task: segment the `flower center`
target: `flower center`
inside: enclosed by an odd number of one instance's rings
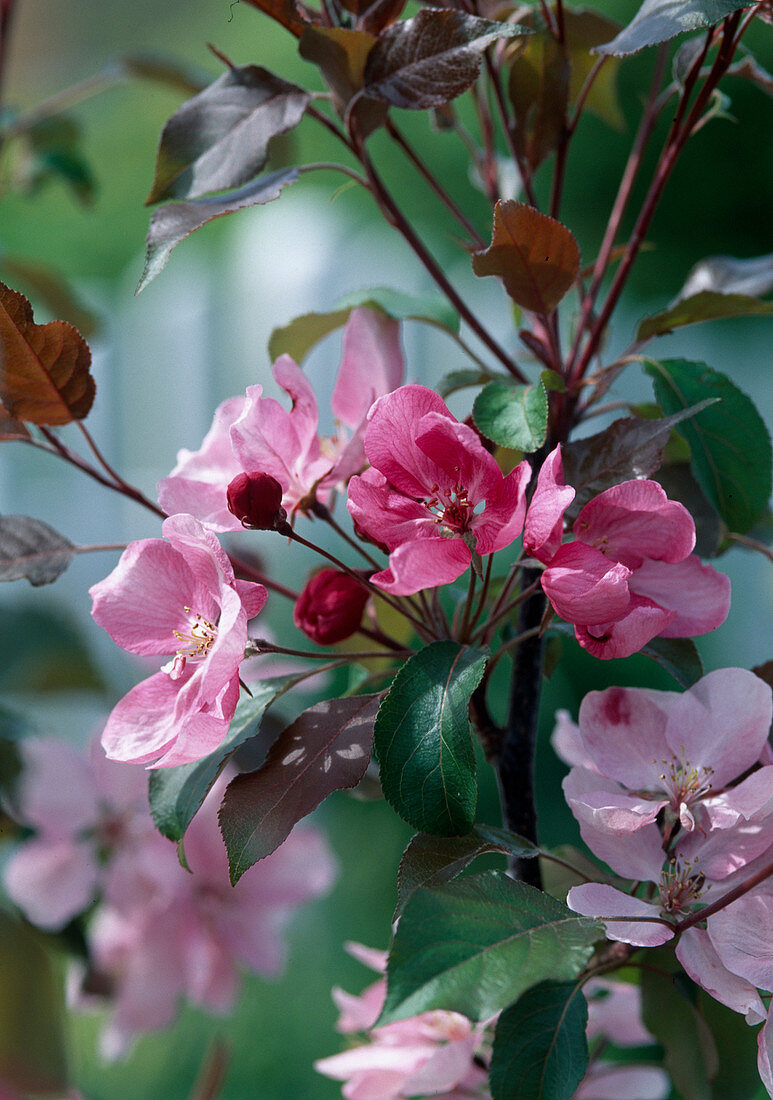
[[[207,656],[217,637],[217,626],[200,614],[185,605],[184,610],[189,617],[190,625],[188,632],[174,630],[173,634],[177,641],[183,644],[177,650],[174,658],[162,667],[161,671],[165,672],[173,679],[180,678],[189,660],[200,660]]]
[[[683,862],[680,858],[676,858],[667,870],[662,873],[659,889],[662,908],[669,913],[683,912],[690,909],[693,904],[701,899],[705,882],[705,875],[701,872],[696,873],[692,870],[697,860]]]
[[[673,809],[678,812],[681,806],[689,805],[707,796],[712,789],[711,782],[714,770],[710,767],[693,767],[685,757],[683,747],[681,760],[673,758],[669,761],[661,761],[666,770],[659,776],[664,789],[671,799]]]
[[[437,483],[431,487],[432,496],[425,501],[425,506],[432,515],[436,524],[444,527],[452,534],[462,534],[469,528],[470,520],[474,513],[473,505],[468,499],[468,491],[458,482],[450,487],[441,488]]]

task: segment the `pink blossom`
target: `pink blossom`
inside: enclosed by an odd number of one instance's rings
[[[555,449],[543,464],[525,522],[524,549],[547,565],[542,577],[542,586],[556,613],[574,625],[578,642],[597,658],[629,657],[654,637],[687,637],[712,631],[724,621],[729,609],[730,587],[728,578],[702,563],[692,552],[696,534],[691,516],[680,503],[669,500],[657,481],[631,480],[605,490],[583,507],[571,528],[575,540],[562,544],[563,516],[575,493],[564,484],[560,447]]]
[[[191,514],[215,531],[241,530],[241,524],[225,505],[228,485],[239,473],[267,473],[282,485],[282,502],[287,511],[302,510],[315,494],[324,503],[333,488],[361,469],[365,463],[362,441],[366,412],[376,398],[400,385],[404,369],[397,322],[365,307],[353,310],[344,331],[342,359],[330,406],[337,423],[336,435],[331,439],[318,436],[319,411],[313,391],[301,368],[287,355],[280,356],[273,365],[274,380],[292,400],[289,412],[272,397],[265,397],[261,385],[249,386],[244,397],[233,397],[218,407],[212,426],[198,451],[181,450],[173,472],[159,483],[159,502],[168,514],[183,512]]]
[[[587,1036],[589,1041],[598,1038],[609,1041],[620,1047],[629,1048],[651,1043],[654,1039],[643,1025],[641,1018],[641,990],[626,982],[595,978],[586,983],[584,991],[588,1001],[588,1017]],[[664,1100],[672,1090],[668,1076],[660,1067],[607,1061],[592,1056],[587,1072],[572,1100]]]
[[[156,832],[140,851],[125,851],[114,861],[112,883],[87,935],[94,968],[111,989],[112,1017],[102,1037],[103,1054],[113,1058],[125,1055],[137,1035],[169,1026],[176,1017],[182,997],[219,1015],[231,1011],[240,986],[239,968],[274,978],[283,968],[286,949],[283,933],[295,909],[329,890],[336,875],[336,864],[321,834],[311,826],[299,826],[273,854],[249,869],[235,887],[230,886],[226,853],[217,826],[217,810],[228,777],[218,780],[185,834],[185,852],[192,874],[180,867],[175,846]],[[88,996],[75,991],[76,1004],[86,1008]]]
[[[406,595],[455,580],[469,567],[473,551],[486,556],[509,545],[521,532],[525,510],[525,490],[531,469],[525,461],[505,477],[472,428],[458,422],[438,395],[424,386],[408,385],[376,401],[369,413],[364,447],[372,468],[349,483],[349,509],[358,530],[389,551],[389,567],[371,577],[373,583],[395,595]]]
[[[105,856],[119,846],[136,850],[154,831],[147,804],[147,778],[140,772],[106,760],[98,742],[93,745],[88,760],[59,738],[28,739],[20,747],[24,767],[16,787],[13,810],[19,820],[35,829],[37,835],[21,844],[4,868],[5,890],[30,921],[46,930],[58,930],[91,905],[104,886],[106,877]]]
[[[382,978],[356,997],[335,989],[334,998],[341,1012],[337,1028],[343,1033],[366,1032],[367,1041],[340,1054],[317,1061],[314,1067],[323,1075],[345,1082],[342,1093],[346,1100],[385,1100],[431,1094],[445,1099],[481,1096],[487,1074],[472,1061],[483,1039],[483,1028],[475,1026],[465,1017],[455,1012],[436,1010],[380,1027],[373,1027],[383,1005],[386,989],[386,982]],[[360,945],[351,945],[362,961],[383,971],[386,961],[385,956],[363,955]]]
[[[215,536],[190,515],[176,515],[163,522],[164,538],[130,543],[112,574],[91,588],[94,618],[122,648],[141,656],[172,656],[159,672],[134,687],[115,707],[102,734],[105,750],[111,759],[168,766],[200,759],[219,745],[226,734],[239,697],[239,670],[247,640],[247,622],[263,608],[267,593],[263,585],[235,579],[230,563]]]

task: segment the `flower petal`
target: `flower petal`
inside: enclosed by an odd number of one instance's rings
[[[331,401],[332,412],[337,419],[352,429],[357,429],[370,407],[377,398],[394,390],[400,385],[405,370],[400,340],[400,326],[397,321],[368,308],[356,308],[351,314],[344,331],[341,363]]]
[[[734,1011],[744,1014],[750,1025],[761,1022],[765,1017],[765,1008],[756,987],[744,979],[728,970],[716,950],[707,931],[693,927],[683,933],[676,946],[676,955],[688,975],[714,998]]]
[[[690,637],[703,634],[715,629],[725,621],[730,608],[730,581],[727,576],[702,563],[696,555],[691,555],[676,564],[646,560],[630,579],[629,587],[632,592],[651,600],[674,614],[670,624],[658,633],[665,637]]]
[[[649,600],[632,594],[627,612],[615,621],[575,626],[575,635],[580,645],[597,658],[607,659],[628,657],[637,652],[655,637],[663,633],[674,617],[675,612],[665,610]]]
[[[666,734],[670,714],[680,696],[674,692],[612,687],[606,690],[587,693],[581,705],[579,715],[579,727],[582,744],[599,772],[631,789],[660,787],[659,778],[666,762],[672,758],[673,751]]]
[[[660,917],[660,911],[657,906],[633,897],[605,884],[590,883],[570,888],[567,898],[567,905],[573,910],[584,915],[604,919],[605,913],[611,916]],[[621,922],[604,920],[607,933],[610,938],[637,946],[651,947],[658,946],[673,938],[675,932],[667,925],[653,921]]]
[[[394,595],[411,595],[423,589],[435,587],[454,581],[470,566],[471,552],[461,538],[441,538],[425,538],[401,545],[392,551],[388,568],[371,576],[371,583]]]
[[[628,584],[631,570],[616,562],[611,562],[602,552],[578,541],[561,546],[542,575],[542,586],[555,611],[568,622],[581,625],[615,621],[624,615],[630,603]]]
[[[594,497],[580,512],[573,526],[573,533],[585,543],[601,548],[612,558],[623,562],[634,568],[645,559],[655,559],[667,562],[680,562],[691,552],[695,543],[694,523],[688,511],[681,503],[669,500],[665,492],[657,482],[643,479],[629,481],[613,486]]]
[[[471,526],[476,538],[476,549],[482,556],[504,548],[520,535],[522,531],[526,507],[526,489],[531,476],[531,469],[527,461],[523,461],[502,480],[496,494],[487,498],[485,510],[475,517]]]
[[[365,438],[365,450],[371,465],[381,472],[395,488],[411,497],[425,497],[431,492],[432,486],[445,480],[445,471],[415,446],[419,422],[427,413],[435,412],[454,420],[442,399],[433,390],[417,385],[408,385],[380,398],[371,408]]]
[[[563,466],[560,445],[548,455],[539,471],[537,482],[526,517],[524,532],[524,550],[547,565],[560,546],[563,538],[563,513],[575,497],[575,490],[564,483]]]

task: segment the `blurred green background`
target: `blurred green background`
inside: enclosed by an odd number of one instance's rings
[[[358,190],[340,189],[341,176],[307,177],[273,205],[221,219],[183,243],[157,281],[135,299],[149,214],[142,204],[151,184],[158,134],[184,94],[156,82],[126,78],[67,112],[80,131],[77,153],[93,176],[93,200],[80,204],[71,184],[89,189],[80,161],[27,197],[13,190],[9,169],[0,180],[0,277],[32,295],[39,321],[53,313],[14,273],[20,261],[41,265],[64,276],[97,321],[91,344],[100,394],[89,424],[113,463],[152,497],[180,447],[197,448],[217,402],[258,380],[271,386],[266,341],[272,329],[300,312],[325,309],[344,293],[370,284],[429,290],[423,271]],[[314,1074],[311,1061],[340,1049],[330,991],[334,983],[356,992],[372,979],[341,947],[349,938],[380,947],[387,946],[399,857],[410,833],[383,804],[359,802],[340,794],[319,813],[342,868],[332,896],[305,909],[292,926],[289,968],[278,984],[247,976],[236,1016],[220,1022],[188,1009],[172,1031],[141,1041],[129,1060],[107,1068],[95,1055],[99,1019],[69,1018],[72,1080],[92,1100],[173,1100],[189,1096],[209,1042],[223,1036],[232,1050],[223,1097],[286,1100],[339,1096],[341,1087]],[[236,63],[256,62],[300,84],[314,79],[313,69],[297,57],[295,40],[247,4],[225,0],[152,2],[19,0],[2,94],[5,108],[22,112],[128,57],[162,53],[214,78],[223,68],[205,46],[210,41]],[[701,131],[682,159],[649,234],[652,250],[642,255],[620,314],[614,347],[629,343],[639,316],[666,306],[697,259],[721,252],[743,257],[773,251],[769,212],[773,183],[773,143],[769,97],[738,79],[727,82],[734,121],[718,119]],[[30,716],[39,728],[83,743],[118,696],[137,679],[137,669],[91,624],[86,588],[113,567],[115,555],[83,556],[52,590],[9,585],[0,595],[0,686],[8,705]],[[0,511],[37,515],[79,543],[156,536],[155,519],[21,445],[5,443],[0,462]],[[629,147],[654,55],[647,50],[621,66],[620,94],[627,127],[620,134],[587,116],[572,153],[562,217],[579,239],[585,263],[593,258]],[[674,685],[641,657],[604,665],[565,643],[562,662],[545,691],[539,764],[541,823],[544,844],[577,841],[577,832],[556,790],[562,771],[546,744],[557,706],[574,713],[586,691],[612,683]],[[734,549],[718,563],[734,578],[734,605],[728,623],[700,645],[708,668],[735,663],[747,667],[773,657],[770,572],[763,560]],[[727,373],[756,401],[769,424],[773,411],[769,380],[770,322],[758,318],[697,328],[662,340],[654,353],[700,359]],[[372,150],[385,154],[388,179],[455,281],[506,343],[513,340],[509,308],[495,281],[476,281],[457,251],[446,215],[377,134]],[[446,134],[429,135],[427,119],[399,113],[401,122],[487,237],[487,203],[469,180],[464,154]],[[407,325],[405,341],[410,378],[431,383],[448,370],[466,366],[459,352],[440,335]],[[276,147],[284,163],[332,159],[337,150],[308,120]],[[340,340],[334,336],[309,359],[308,369],[323,404],[338,360]],[[773,68],[770,28],[759,27],[747,39],[762,64]],[[621,381],[615,396],[649,401],[649,385],[634,375]],[[485,775],[480,817],[496,821],[494,786]],[[623,23],[637,4],[608,0],[602,10]],[[278,570],[283,548],[260,542],[260,553]],[[271,624],[279,637],[288,625],[287,609],[279,609]]]

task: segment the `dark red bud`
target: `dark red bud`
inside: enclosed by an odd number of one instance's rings
[[[328,645],[347,639],[358,629],[370,592],[353,577],[331,568],[325,568],[311,578],[297,600],[294,611],[294,622],[311,640],[320,645]]]
[[[286,513],[281,503],[283,492],[282,487],[278,481],[270,475],[263,472],[240,473],[228,484],[227,499],[228,508],[245,527],[266,530],[277,529],[286,519]]]

